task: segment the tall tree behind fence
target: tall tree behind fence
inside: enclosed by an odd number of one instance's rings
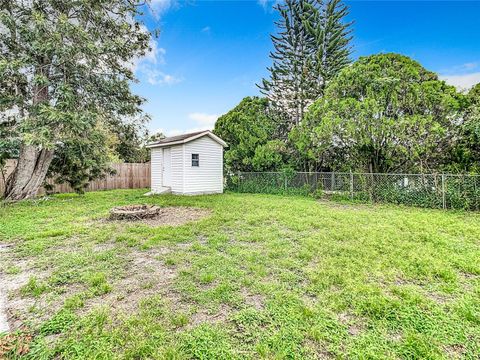
[[[148,188],[150,187],[150,163],[114,163],[109,166],[115,171],[115,174],[107,176],[105,178],[92,181],[88,186],[85,191],[111,190],[114,189],[125,189]],[[53,179],[48,179],[46,183],[53,185],[53,192],[58,193],[67,193],[74,192],[72,188],[67,184],[55,184]],[[4,170],[5,170],[5,180],[14,169],[16,162],[15,160],[8,160]],[[4,178],[0,175],[0,194],[3,194],[5,189]],[[45,190],[43,189],[40,195],[44,194]]]

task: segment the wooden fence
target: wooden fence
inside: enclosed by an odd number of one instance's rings
[[[86,189],[86,191],[92,191],[120,189],[150,188],[150,163],[114,163],[109,166],[115,171],[115,174],[107,176],[105,178],[96,180],[90,183]],[[68,193],[73,192],[72,188],[67,184],[55,184],[54,179],[47,179],[47,183],[53,185],[53,192],[58,193]],[[8,160],[5,169],[5,180],[14,169],[16,162],[15,160]],[[2,195],[5,189],[4,178],[0,174],[0,195]],[[45,194],[45,190],[42,190],[39,195]]]

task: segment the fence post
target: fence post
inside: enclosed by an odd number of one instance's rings
[[[331,174],[331,190],[332,192],[335,191],[335,187],[334,189],[335,183],[335,174],[333,171]]]
[[[442,205],[443,209],[446,209],[446,202],[445,185],[445,174],[442,174],[441,178],[442,180]]]
[[[352,200],[354,196],[354,185],[353,180],[354,182],[353,174],[350,170],[350,195]]]
[[[285,177],[284,182],[284,186],[286,192],[288,186],[287,183],[287,176],[288,175],[284,174]]]

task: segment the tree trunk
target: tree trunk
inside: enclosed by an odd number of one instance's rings
[[[45,149],[34,145],[22,144],[20,148],[20,152],[17,164],[12,174],[8,177],[4,196],[5,200],[14,201],[25,199],[30,199],[36,197],[39,190],[43,184],[54,154],[54,150]],[[34,107],[42,103],[47,103],[49,98],[49,93],[48,86],[44,84],[37,84],[33,86],[33,94],[32,103]],[[40,75],[48,78],[49,70],[47,64],[50,62],[45,57],[39,60],[39,64],[35,70],[36,75]]]
[[[16,168],[12,173],[7,180],[6,188],[4,196],[6,200],[15,201],[25,199],[30,199],[36,197],[38,192],[43,184],[49,167],[53,158],[54,151],[52,150],[42,149],[33,145],[22,145]]]

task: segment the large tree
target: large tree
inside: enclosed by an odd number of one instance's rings
[[[270,143],[273,139],[275,124],[269,113],[269,107],[268,100],[264,98],[252,97],[246,97],[233,109],[226,114],[221,116],[216,122],[213,132],[220,137],[228,144],[228,148],[225,154],[225,166],[227,171],[258,171],[269,170],[273,168],[282,160],[277,151],[279,148],[277,143]]]
[[[20,140],[20,146],[17,166],[7,182],[5,197],[10,200],[15,200],[34,197],[42,184],[57,150],[64,151],[67,146],[93,146],[102,142],[96,140],[86,145],[86,139],[101,136],[99,129],[107,129],[113,120],[121,124],[125,118],[139,116],[142,99],[130,92],[130,82],[135,80],[131,67],[132,60],[144,55],[148,47],[150,35],[136,19],[140,12],[140,1],[136,0],[63,0],[29,0],[1,1],[0,18],[1,35],[0,42],[0,73],[2,122],[8,121],[15,128]],[[96,152],[89,148],[91,154]]]
[[[446,153],[450,152],[457,130],[457,125],[461,121],[464,99],[454,88],[439,80],[436,74],[425,69],[417,62],[405,56],[394,54],[381,54],[361,58],[351,66],[344,69],[327,87],[324,97],[313,104],[303,122],[291,132],[291,139],[296,145],[300,154],[304,154],[311,169],[326,168],[334,170],[352,170],[374,172],[389,172],[412,171],[424,172],[438,169]]]
[[[466,104],[463,121],[459,127],[459,135],[457,139],[455,148],[445,166],[447,170],[457,172],[469,172],[480,173],[480,83],[470,89],[470,90],[466,95]]]
[[[278,112],[278,116],[285,120],[285,131],[287,132],[293,124],[297,124],[303,116],[303,112],[310,102],[308,91],[312,84],[310,75],[313,68],[312,57],[312,49],[309,42],[309,35],[304,24],[304,20],[307,15],[307,1],[301,0],[288,0],[275,6],[280,15],[280,19],[274,23],[278,29],[278,34],[270,36],[275,50],[269,55],[273,62],[272,66],[268,69],[270,73],[270,79],[263,79],[260,88]]]
[[[268,68],[270,75],[268,79],[263,79],[259,86],[263,94],[267,96],[273,106],[278,124],[280,137],[285,137],[293,126],[299,124],[308,106],[321,97],[325,86],[342,68],[350,62],[351,23],[346,22],[345,18],[348,14],[348,8],[339,0],[288,0],[276,6],[281,18],[275,23],[278,29],[278,33],[271,36],[274,49],[270,56],[273,62],[272,66]]]

